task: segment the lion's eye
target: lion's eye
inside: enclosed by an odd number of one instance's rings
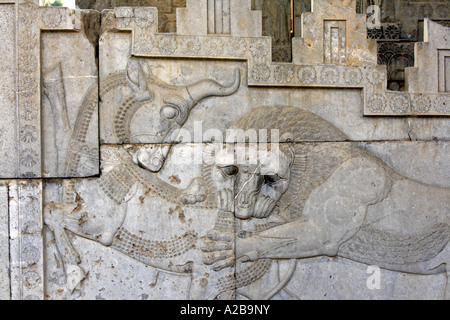
[[[220,167],[219,168],[224,175],[227,176],[234,176],[239,172],[239,168],[233,165],[230,166]]]
[[[276,174],[274,175],[264,175],[264,181],[265,183],[270,185],[278,183],[279,181],[284,180],[283,178]]]

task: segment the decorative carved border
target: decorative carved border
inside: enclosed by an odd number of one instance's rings
[[[156,20],[157,14],[157,8],[151,7],[119,7],[114,9],[116,19],[115,28],[119,31],[132,31],[132,55],[140,57],[161,58],[185,58],[242,60],[248,62],[248,86],[335,88],[359,88],[363,90],[364,116],[450,116],[450,108],[449,104],[450,94],[444,93],[427,93],[413,94],[406,92],[393,91],[387,90],[387,71],[385,65],[358,67],[335,64],[301,65],[292,63],[272,63],[271,37],[240,37],[229,35],[182,35],[171,33],[158,33]]]
[[[80,29],[80,21],[79,12],[67,8],[39,7],[39,0],[0,0],[0,4],[15,5],[15,18],[14,25],[16,44],[15,52],[16,70],[16,79],[8,79],[16,86],[16,105],[17,141],[15,141],[18,159],[18,165],[15,176],[10,178],[42,178],[41,103],[41,31],[70,30]],[[13,300],[44,299],[44,276],[43,219],[43,180],[14,180],[9,183],[9,228],[10,242],[11,296]]]
[[[41,116],[41,58],[40,37],[41,31],[70,30],[80,29],[80,20],[77,11],[66,8],[48,7],[39,7],[39,0],[0,0],[0,4],[15,4],[16,8],[16,39],[17,43],[16,50],[17,76],[17,130],[18,138],[17,142],[18,164],[16,178],[40,178],[42,174],[42,165]]]
[[[43,197],[43,182],[38,180],[30,180],[22,181],[11,181],[9,188],[9,197],[11,200],[9,203],[10,234],[11,276],[11,297],[15,300],[44,300],[44,255],[43,239],[42,235],[43,231],[43,219],[42,215]]]

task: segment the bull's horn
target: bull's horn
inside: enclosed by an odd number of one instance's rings
[[[233,94],[239,89],[241,80],[239,68],[236,68],[235,75],[234,83],[230,86],[226,87],[213,80],[203,80],[195,84],[186,87],[191,97],[195,103],[199,103],[202,99],[213,96],[228,96]]]

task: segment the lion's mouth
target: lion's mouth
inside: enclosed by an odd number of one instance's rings
[[[275,200],[268,196],[259,197],[256,203],[255,208],[253,215],[253,217],[261,219],[266,218],[271,214],[276,204]]]

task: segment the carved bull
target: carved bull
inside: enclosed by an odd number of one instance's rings
[[[99,192],[80,196],[68,180],[64,182],[63,201],[46,203],[44,210],[44,221],[53,233],[56,243],[67,277],[68,288],[72,291],[85,277],[85,272],[79,265],[82,261],[65,232],[69,231],[75,234],[98,242],[109,247],[116,241],[114,247],[122,251],[126,250],[118,244],[128,235],[122,228],[126,223],[134,218],[127,217],[130,213],[127,202],[134,194],[138,193],[135,184],[140,178],[145,186],[152,185],[150,190],[154,191],[160,183],[156,174],[163,166],[174,140],[187,119],[191,110],[203,99],[214,96],[221,97],[235,93],[240,88],[240,70],[236,69],[231,86],[224,86],[213,80],[203,80],[187,86],[178,86],[170,85],[155,77],[145,62],[131,59],[126,71],[111,75],[104,80],[101,89],[103,94],[115,88],[125,87],[131,89],[132,94],[121,103],[116,112],[114,126],[116,135],[120,143],[147,143],[151,146],[132,148],[132,163],[120,165],[106,173],[99,179],[93,182],[92,189]],[[156,256],[156,261],[142,261],[166,270],[182,273],[191,271],[190,266],[186,264],[171,266],[163,259],[159,261]],[[174,239],[173,243],[189,250],[195,237],[188,236]],[[131,124],[134,118],[144,119],[145,132],[134,130]],[[104,201],[105,206],[92,213],[86,204],[90,199],[92,204],[98,201]],[[167,191],[175,195],[171,198],[178,198],[179,189]],[[114,208],[113,212],[108,211],[107,206]],[[131,196],[126,197],[131,191]],[[131,242],[135,239],[131,236]],[[131,181],[131,185],[126,184]]]

